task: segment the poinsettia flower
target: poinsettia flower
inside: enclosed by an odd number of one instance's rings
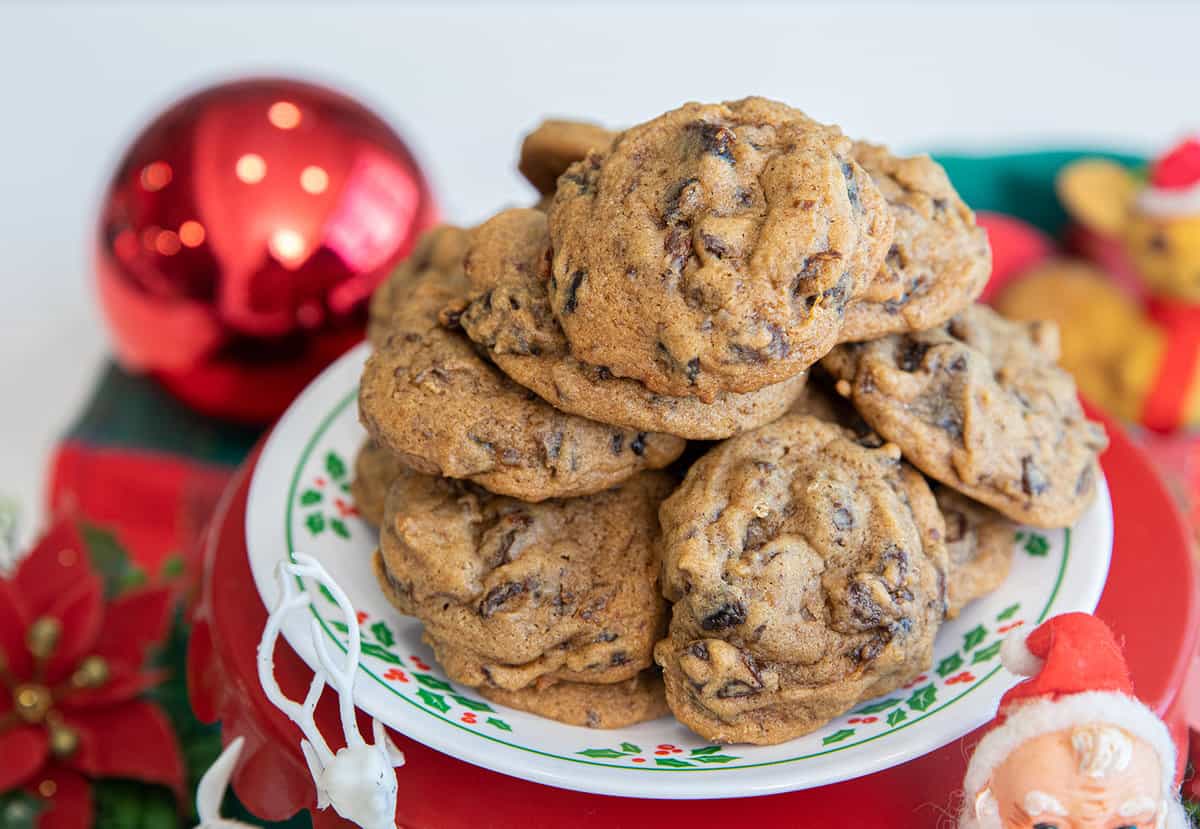
[[[94,571],[75,523],[64,520],[55,525],[7,579],[0,579],[0,758],[0,792],[21,788],[46,801],[38,819],[42,828],[87,829],[93,820],[89,778],[117,777],[170,786],[179,796],[183,793],[184,767],[171,725],[161,710],[139,696],[160,681],[163,675],[145,669],[148,648],[164,640],[172,606],[172,591],[159,587],[132,590],[105,601],[102,578]]]

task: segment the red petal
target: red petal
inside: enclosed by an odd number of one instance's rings
[[[63,519],[56,522],[30,553],[20,562],[12,580],[15,591],[20,594],[32,618],[42,614],[51,607],[64,589],[87,579],[94,581],[99,591],[99,585],[91,568],[87,550],[73,521]]]
[[[96,643],[103,617],[103,602],[98,580],[93,577],[64,589],[63,593],[43,615],[58,619],[62,626],[62,631],[46,670],[46,680],[51,684],[56,683],[69,676],[81,658],[92,651]]]
[[[43,767],[48,756],[49,750],[47,734],[44,728],[29,726],[20,726],[0,733],[0,757],[4,758],[0,765],[0,792],[5,792],[25,784]]]
[[[38,814],[38,829],[91,829],[93,820],[93,807],[90,784],[81,775],[61,766],[50,766],[44,774],[38,776],[26,787],[27,791],[45,801],[47,807]],[[52,795],[46,798],[41,787],[49,788],[48,783],[53,783]]]
[[[65,722],[78,731],[80,738],[79,748],[65,763],[91,777],[118,777],[170,786],[178,793],[182,793],[184,770],[176,738],[166,717],[156,706],[141,700],[135,700],[124,704],[94,709],[63,712]]]
[[[61,700],[58,706],[67,711],[124,703],[136,698],[144,692],[160,684],[169,674],[165,671],[130,671],[122,668],[122,672],[110,678],[103,686],[93,689],[73,690]]]
[[[8,672],[18,678],[25,679],[30,676],[31,664],[30,656],[25,645],[25,631],[29,623],[19,594],[11,582],[0,580],[0,656],[6,663]],[[0,697],[8,695],[0,693]]]
[[[143,666],[148,648],[162,642],[167,632],[172,606],[172,591],[163,587],[151,587],[125,593],[112,600],[108,607],[94,651],[113,664],[137,669]]]

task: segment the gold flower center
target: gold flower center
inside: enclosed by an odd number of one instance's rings
[[[25,722],[31,724],[41,724],[50,710],[53,702],[53,696],[48,688],[39,684],[30,683],[17,686],[13,693],[16,713]]]

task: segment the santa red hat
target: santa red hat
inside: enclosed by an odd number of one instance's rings
[[[1138,196],[1138,206],[1144,213],[1166,217],[1189,216],[1200,216],[1200,137],[1191,137],[1176,145],[1166,154],[1153,163],[1146,185]]]
[[[974,813],[977,800],[997,768],[1023,743],[1038,736],[1094,723],[1109,723],[1147,742],[1158,754],[1162,771],[1162,798],[1170,805],[1166,826],[1188,826],[1177,798],[1176,748],[1164,723],[1148,707],[1136,699],[1121,649],[1106,624],[1088,613],[1070,613],[1051,618],[1027,634],[1018,629],[1007,637],[1001,648],[1001,662],[1010,672],[1031,678],[1014,686],[1002,698],[995,724],[975,748],[964,781],[964,803],[959,825],[964,829],[979,826]]]

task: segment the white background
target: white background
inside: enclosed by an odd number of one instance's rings
[[[736,1],[705,3],[428,5],[335,3],[6,5],[0,0],[0,475],[0,494],[20,501],[24,539],[36,529],[46,452],[81,407],[105,351],[105,335],[90,291],[89,242],[98,197],[124,146],[159,108],[200,84],[247,74],[286,73],[331,84],[362,98],[398,127],[426,166],[449,219],[467,223],[530,195],[511,166],[519,136],[546,114],[583,115],[615,125],[644,119],[688,99],[716,100],[754,93],[780,98],[852,133],[907,148],[989,150],[1074,143],[1153,152],[1200,122],[1195,86],[1200,80],[1200,7],[1193,5],[856,3],[747,6]]]

